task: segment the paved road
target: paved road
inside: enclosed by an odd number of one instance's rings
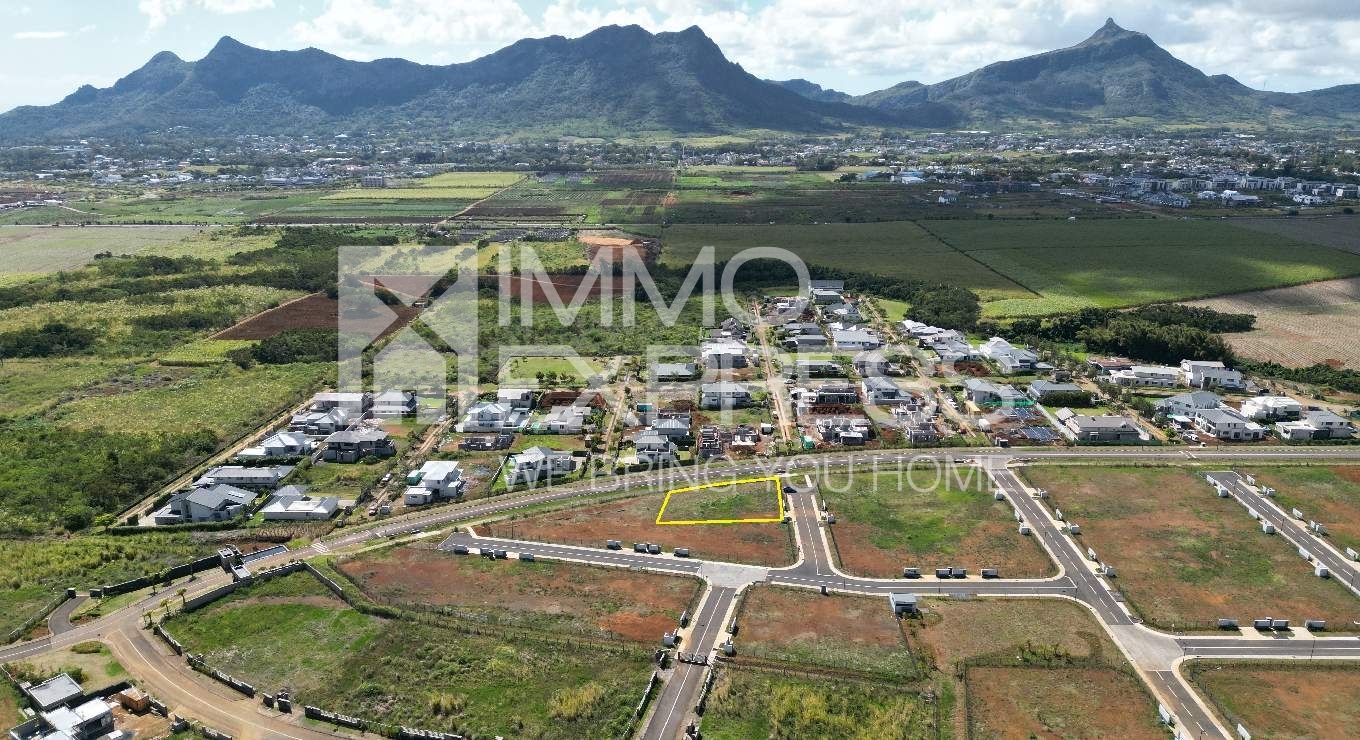
[[[71,631],[74,627],[70,621],[71,615],[77,608],[88,600],[88,595],[79,595],[73,598],[68,599],[55,609],[48,617],[47,623],[50,634],[56,635]]]
[[[642,740],[673,740],[682,734],[686,725],[691,721],[699,691],[710,666],[678,662],[664,685],[644,726],[638,736]],[[711,587],[703,599],[692,622],[691,637],[680,648],[681,652],[702,656],[710,663],[719,638],[725,631],[725,617],[733,605],[738,589],[731,587]]]
[[[1231,470],[1206,473],[1206,477],[1214,486],[1220,486],[1249,511],[1256,513],[1260,519],[1273,525],[1277,533],[1287,539],[1297,548],[1301,548],[1310,553],[1313,562],[1327,567],[1331,578],[1337,580],[1356,594],[1360,596],[1360,568],[1325,541],[1308,530],[1303,522],[1286,513],[1271,498],[1259,495],[1259,489],[1249,485],[1243,477]]]

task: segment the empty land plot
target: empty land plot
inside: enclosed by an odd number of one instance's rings
[[[338,325],[339,307],[338,301],[321,292],[296,299],[254,315],[214,335],[213,340],[253,340],[269,338],[289,329],[336,329]]]
[[[843,595],[823,596],[814,591],[766,586],[759,586],[749,590],[744,597],[738,618],[740,651],[737,660],[750,656],[793,663],[907,676],[918,674],[919,668],[908,648],[901,622],[891,613],[886,599]]]
[[[626,548],[633,542],[655,542],[668,550],[676,547],[688,547],[692,557],[775,567],[792,564],[795,558],[788,525],[781,523],[761,523],[694,525],[659,525],[655,521],[663,496],[652,494],[600,504],[543,513],[491,523],[484,528],[493,536],[592,547],[603,547],[608,539],[621,540]]]
[[[986,305],[987,314],[1001,316],[1049,313],[1088,306],[1117,307],[1194,298],[1343,277],[1360,273],[1360,256],[1211,221],[1136,220],[1035,221],[1031,222],[979,221],[923,221],[926,230],[1030,290],[1042,294],[1042,298],[996,301]]]
[[[654,643],[672,627],[697,594],[699,583],[693,579],[566,563],[502,561],[455,555],[439,550],[405,547],[366,554],[343,562],[339,568],[379,602],[447,607],[481,621],[491,619],[497,622],[553,631],[612,636],[635,642]]]
[[[31,414],[58,403],[85,387],[106,379],[124,367],[119,363],[103,360],[79,358],[24,358],[4,360],[4,372],[0,374],[0,417],[14,418]]]
[[[1240,723],[1255,738],[1270,740],[1289,738],[1360,738],[1360,664],[1318,662],[1305,666],[1240,662],[1194,661],[1185,666],[1185,673],[1208,697],[1222,719],[1231,727]]]
[[[1090,663],[1110,666],[1123,665],[1123,657],[1086,608],[1079,604],[1062,600],[1017,598],[1013,599],[984,598],[965,601],[927,598],[919,604],[925,615],[922,619],[904,621],[910,648],[922,656],[928,664],[941,671],[949,671],[961,661],[986,656],[1014,657],[1017,651],[1026,646]],[[886,597],[880,601],[886,611]]]
[[[194,231],[191,227],[173,226],[63,227],[41,226],[0,226],[0,274],[44,274],[86,266],[98,253],[131,254],[172,245],[192,235]]]
[[[702,723],[702,736],[716,740],[749,740],[753,738],[844,738],[858,740],[911,740],[937,736],[937,706],[918,693],[906,692],[896,686],[856,681],[800,677],[781,672],[725,667],[718,671],[713,688],[709,695]]]
[[[1340,549],[1353,548],[1360,552],[1360,467],[1291,467],[1286,468],[1251,470],[1258,482],[1277,489],[1276,503],[1287,512],[1294,508],[1300,509],[1308,519],[1326,525],[1329,540]]]
[[[971,725],[967,736],[978,738],[1086,738],[1105,737],[1132,740],[1161,740],[1168,735],[1159,723],[1156,709],[1134,674],[1107,668],[1070,667],[970,666],[967,670]]]
[[[1255,218],[1236,219],[1232,222],[1244,228],[1360,254],[1360,216],[1335,215],[1324,217]]]
[[[675,489],[668,493],[656,518],[657,523],[684,526],[688,523],[721,523],[751,520],[782,521],[783,512],[781,486],[778,479],[763,479],[730,483],[704,484],[696,487]]]
[[[1225,338],[1239,354],[1253,359],[1275,362],[1288,367],[1302,367],[1323,363],[1360,369],[1360,351],[1354,339],[1360,332],[1360,276],[1281,288],[1230,295],[1194,302],[1189,305],[1206,306],[1219,311],[1256,315],[1256,328],[1249,332],[1226,334]]]
[[[663,243],[662,262],[672,267],[685,268],[693,263],[704,247],[714,246],[714,260],[721,261],[730,259],[743,250],[758,247],[777,247],[789,250],[808,263],[900,278],[959,284],[979,292],[985,299],[1016,298],[1033,295],[1017,284],[938,240],[915,223],[906,220],[877,223],[825,223],[817,225],[765,224],[675,224],[660,232]]]
[[[1034,538],[1020,535],[1009,504],[994,500],[982,472],[969,469],[961,480],[952,475],[938,481],[926,470],[912,476],[879,475],[829,476],[820,482],[821,494],[838,520],[831,528],[842,565],[852,574],[876,577],[900,576],[903,566],[929,568],[949,566],[967,567],[976,574],[976,568],[996,567],[1005,578],[1040,578],[1054,573],[1053,565]]]
[[[536,641],[528,634],[500,638],[460,631],[457,620],[438,626],[402,620],[377,620],[361,614],[301,580],[311,576],[299,573],[245,589],[195,612],[172,619],[167,628],[191,650],[207,653],[207,662],[268,691],[293,686],[295,700],[382,722],[469,735],[556,738],[619,735],[651,671],[648,651],[603,646],[589,651],[563,649],[560,645]]]
[[[1067,519],[1081,524],[1080,545],[1091,547],[1118,571],[1117,587],[1144,620],[1157,628],[1211,629],[1217,618],[1236,618],[1243,624],[1265,612],[1300,624],[1306,619],[1325,619],[1331,625],[1348,625],[1360,616],[1360,601],[1333,580],[1313,577],[1311,568],[1282,537],[1266,535],[1233,499],[1218,498],[1200,475],[1191,470],[1159,468],[1038,467],[1025,470],[1030,482],[1051,492],[1050,505],[1062,509]]]

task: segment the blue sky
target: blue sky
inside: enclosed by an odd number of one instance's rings
[[[1360,81],[1360,0],[991,0],[639,0],[147,0],[0,0],[0,111],[22,104],[50,104],[86,83],[106,87],[164,49],[191,60],[202,57],[223,34],[262,48],[287,49],[315,46],[355,60],[392,56],[439,64],[470,60],[526,36],[579,36],[605,23],[637,23],[655,32],[701,26],[733,60],[763,78],[802,77],[856,94],[912,79],[933,83],[989,63],[1079,42],[1112,15],[1123,27],[1142,31],[1182,59],[1210,73],[1227,73],[1254,87],[1292,92]]]

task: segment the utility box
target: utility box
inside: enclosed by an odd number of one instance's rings
[[[947,568],[936,568],[935,573],[936,577],[942,579],[946,579],[951,577],[951,569],[946,567]]]
[[[1102,569],[1102,573],[1105,577],[1110,578],[1114,578],[1116,575],[1116,569],[1111,565],[1105,565]]]
[[[1218,621],[1218,628],[1224,630],[1234,630],[1239,629],[1238,620],[1233,618],[1220,618]]]
[[[621,550],[621,542],[618,540],[608,540],[606,544],[606,549],[617,550]]]
[[[905,567],[903,570],[903,577],[910,579],[919,579],[921,575],[919,567]]]
[[[1096,552],[1092,547],[1088,547],[1086,553],[1089,560],[1097,563],[1099,559]]]
[[[1274,534],[1276,530],[1273,524],[1266,522],[1262,522],[1262,531],[1266,534]]]
[[[995,568],[983,568],[980,572],[981,577],[985,579],[993,579],[999,577],[999,570]]]
[[[1329,569],[1325,566],[1321,565],[1317,565],[1314,570],[1315,576],[1326,579],[1326,578],[1330,578],[1330,573]]]
[[[1318,619],[1310,619],[1305,621],[1304,625],[1307,630],[1315,632],[1321,631],[1325,631],[1326,627],[1326,621]]]
[[[1301,520],[1305,519],[1300,509],[1296,508],[1291,509],[1291,515],[1296,519]]]
[[[1281,631],[1289,629],[1290,623],[1289,619],[1271,619],[1271,626],[1272,630]]]
[[[1079,524],[1069,522],[1067,526],[1068,532],[1073,535],[1078,535],[1082,532]]]
[[[1055,509],[1054,514],[1054,518],[1058,521],[1064,521],[1064,515],[1061,509]]]
[[[1022,523],[1018,526],[1018,534],[1027,536],[1031,534],[1031,528],[1028,524]]]

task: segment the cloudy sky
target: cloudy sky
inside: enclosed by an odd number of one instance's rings
[[[600,25],[635,23],[654,31],[679,30],[697,24],[745,69],[766,78],[804,77],[825,86],[860,94],[910,79],[933,83],[998,60],[1018,57],[1079,42],[1111,16],[1125,28],[1142,31],[1182,59],[1212,74],[1227,73],[1257,88],[1295,91],[1360,81],[1360,0],[854,0],[489,0],[0,0],[0,111],[22,104],[52,104],[85,82],[106,87],[164,49],[191,60],[202,57],[223,34],[262,48],[292,49],[315,46],[355,60],[397,56],[428,63],[444,64],[472,59],[526,36],[579,36]]]

